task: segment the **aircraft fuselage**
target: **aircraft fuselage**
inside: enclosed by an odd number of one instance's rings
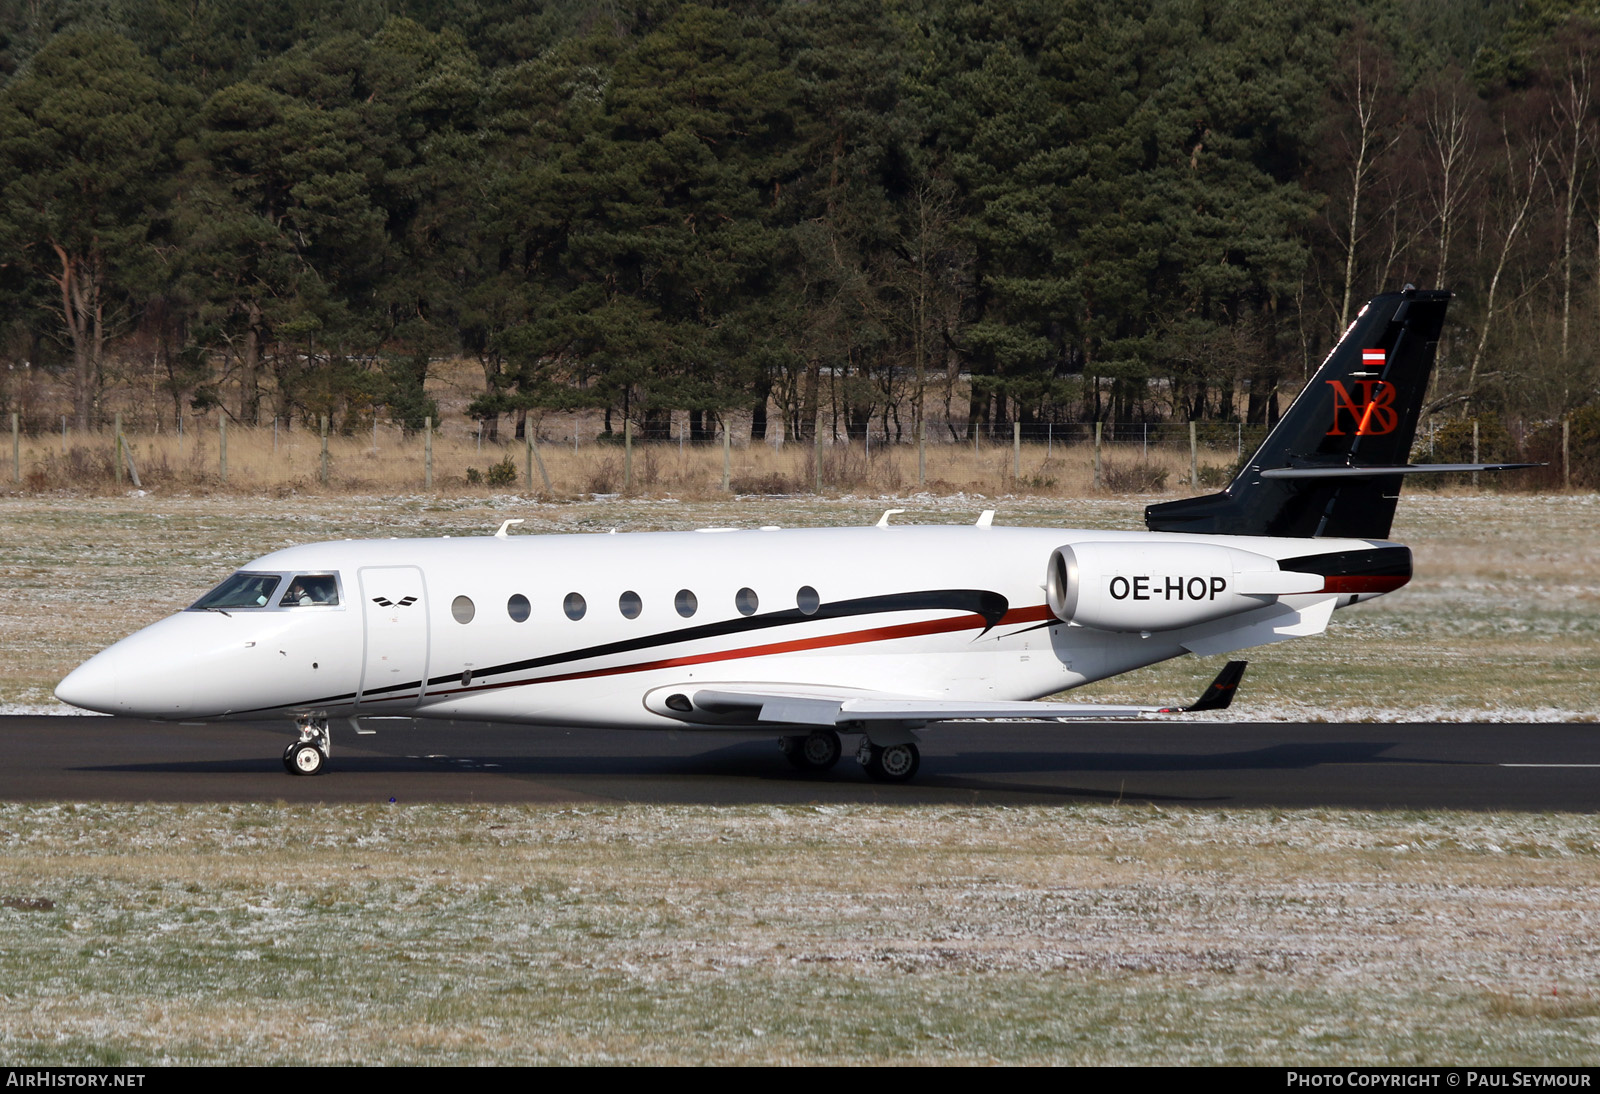
[[[234,578],[257,600],[183,610],[112,646],[76,670],[57,689],[64,701],[104,712],[174,720],[249,719],[316,712],[332,717],[380,715],[642,728],[715,727],[717,720],[667,706],[667,697],[686,688],[747,684],[808,686],[937,700],[1031,700],[1189,652],[1218,653],[1322,630],[1332,609],[1397,588],[1410,574],[1407,550],[1379,541],[1225,536],[1041,528],[893,526],[837,529],[777,529],[326,542],[274,552],[245,565]],[[1049,595],[1052,565],[1063,547],[1076,585]],[[1291,560],[1299,585],[1275,575],[1277,560]]]

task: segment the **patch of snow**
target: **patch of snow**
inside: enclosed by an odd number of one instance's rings
[[[57,702],[41,704],[15,703],[0,703],[0,716],[107,716],[96,712],[90,711]]]

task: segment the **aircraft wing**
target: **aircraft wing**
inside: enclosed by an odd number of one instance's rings
[[[1123,706],[1089,703],[977,700],[938,700],[796,685],[731,684],[697,690],[685,696],[694,708],[714,715],[744,717],[760,723],[843,727],[855,723],[919,723],[981,719],[1130,719],[1153,713],[1177,713],[1225,709],[1230,703],[1248,662],[1230,661],[1196,703],[1186,706]]]

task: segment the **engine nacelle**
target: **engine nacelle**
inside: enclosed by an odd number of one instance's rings
[[[1050,557],[1045,587],[1048,606],[1058,619],[1105,631],[1134,632],[1171,630],[1233,615],[1273,603],[1281,595],[1322,591],[1325,579],[1319,575],[1280,570],[1275,559],[1230,547],[1190,543],[1096,542],[1058,547]]]

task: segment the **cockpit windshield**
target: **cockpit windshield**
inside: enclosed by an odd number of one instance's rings
[[[232,575],[193,605],[191,610],[238,610],[264,607],[270,604],[274,593],[282,579],[281,575],[239,572]]]
[[[333,574],[297,574],[290,580],[288,588],[280,602],[280,607],[311,606],[335,606],[339,604],[337,580]]]

